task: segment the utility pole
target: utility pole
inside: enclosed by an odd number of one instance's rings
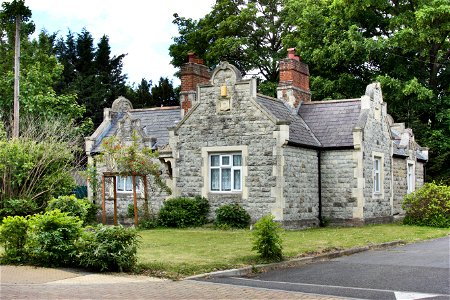
[[[16,26],[15,39],[15,65],[14,70],[15,74],[14,81],[14,104],[13,121],[13,125],[12,138],[19,138],[19,85],[20,69],[19,71],[20,65],[20,25],[21,17],[18,15],[16,15],[15,22]]]

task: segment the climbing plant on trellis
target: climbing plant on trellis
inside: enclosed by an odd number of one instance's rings
[[[158,152],[151,149],[140,143],[137,133],[133,131],[131,143],[127,143],[119,140],[114,136],[103,139],[101,146],[101,154],[97,157],[97,161],[102,162],[105,166],[107,171],[103,172],[101,184],[102,188],[102,221],[106,224],[105,189],[105,178],[113,178],[114,204],[114,224],[117,224],[117,211],[116,176],[132,176],[132,183],[134,206],[134,220],[136,227],[138,224],[138,211],[137,204],[136,181],[137,177],[141,178],[144,184],[144,217],[149,219],[148,200],[148,192],[147,180],[148,176],[152,177],[154,183],[161,189],[170,194],[171,190],[165,183],[160,174],[160,164],[156,162],[159,156]]]

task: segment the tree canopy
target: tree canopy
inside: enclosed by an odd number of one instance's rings
[[[122,72],[124,54],[116,56],[112,56],[109,44],[109,38],[105,35],[103,35],[95,48],[94,43],[94,39],[85,27],[81,32],[75,35],[71,30],[65,38],[59,38],[55,46],[55,52],[58,59],[64,67],[63,77],[57,88],[60,93],[73,93],[77,94],[78,103],[86,107],[85,117],[91,118],[96,126],[101,123],[103,116],[103,108],[110,107],[112,103],[118,96],[125,95],[126,91],[126,80],[127,76]]]
[[[30,21],[31,11],[24,5],[23,1],[14,1],[9,4],[4,2],[0,14],[0,68],[2,75],[0,79],[0,120],[8,130],[12,122],[14,67],[14,18],[10,15],[20,14],[23,22],[21,29],[21,52],[20,99],[21,117],[25,118],[30,117],[48,118],[53,117],[64,117],[70,120],[79,119],[85,111],[84,107],[76,102],[76,95],[72,93],[57,93],[54,88],[60,79],[64,68],[56,59],[53,49],[53,43],[55,36],[42,31],[37,38],[32,40],[28,37],[34,30],[34,24]]]
[[[175,106],[179,105],[179,88],[174,88],[172,81],[167,78],[160,77],[160,78],[157,84],[152,85],[152,81],[147,81],[144,77],[135,89],[129,89],[126,95],[128,99],[132,102],[134,108],[146,108],[166,106]]]
[[[221,60],[226,60],[234,64],[245,74],[259,75],[262,79],[259,91],[272,96],[278,80],[278,60],[286,56],[286,48],[296,47],[298,53],[310,67],[312,96],[314,100],[352,98],[362,95],[367,84],[377,80],[381,82],[385,100],[388,104],[388,111],[397,122],[404,122],[413,129],[419,144],[430,148],[429,179],[441,179],[450,182],[450,87],[449,61],[450,55],[450,3],[446,0],[374,0],[217,0],[210,13],[197,20],[187,19],[175,13],[173,22],[178,26],[179,35],[174,38],[174,42],[169,49],[173,65],[177,67],[184,63],[188,52],[193,51],[206,60],[207,65],[212,67]]]
[[[179,36],[174,38],[174,42],[169,48],[169,52],[172,57],[172,64],[176,67],[180,67],[185,61],[188,52],[193,51],[206,60],[206,65],[215,66],[222,60],[232,63],[243,73],[261,76],[265,81],[272,82],[278,81],[278,63],[284,54],[282,42],[282,38],[292,30],[292,26],[286,22],[285,0],[265,0],[255,1],[233,0],[217,0],[210,13],[198,20],[188,19],[175,14],[173,23],[178,26]],[[271,91],[275,95],[273,87]]]
[[[158,84],[154,85],[143,78],[136,88],[132,85],[127,84],[127,75],[123,73],[123,60],[127,54],[112,55],[108,35],[104,35],[96,42],[89,31],[85,27],[78,33],[70,31],[63,37],[43,31],[34,39],[29,38],[36,28],[31,20],[32,13],[22,0],[16,0],[3,3],[0,12],[0,70],[2,74],[0,78],[0,119],[8,130],[12,121],[14,70],[14,51],[15,19],[19,16],[22,22],[21,31],[21,47],[20,104],[21,116],[30,115],[47,118],[64,116],[68,119],[84,126],[85,136],[103,121],[103,108],[110,107],[113,101],[120,96],[126,96],[131,100],[136,108],[178,105],[178,92],[168,78],[160,78]]]

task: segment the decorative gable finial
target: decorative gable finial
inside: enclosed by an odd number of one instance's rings
[[[369,96],[371,101],[373,101],[377,103],[382,103],[383,101],[382,97],[381,86],[379,82],[375,82],[370,84],[366,87],[366,90],[365,95]]]
[[[236,84],[236,82],[241,80],[242,79],[242,75],[240,71],[234,66],[227,62],[220,62],[220,63],[216,68],[213,73],[211,77],[211,81],[213,85],[224,86],[232,86]]]
[[[133,109],[132,103],[129,100],[122,96],[119,96],[113,103],[111,109],[112,112],[126,112]]]

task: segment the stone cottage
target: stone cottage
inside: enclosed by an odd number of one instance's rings
[[[147,109],[133,109],[130,102],[124,98],[117,99],[111,109],[105,109],[104,121],[92,136],[86,138],[86,152],[91,162],[100,149],[99,145],[104,137],[114,135],[124,140],[128,139],[132,129],[139,133],[143,146],[158,148],[160,154],[161,170],[173,192],[173,196],[189,196],[202,195],[210,201],[212,217],[216,208],[226,203],[238,203],[248,211],[254,221],[271,212],[285,228],[299,228],[319,225],[319,220],[328,219],[332,224],[351,225],[386,222],[402,214],[401,201],[404,195],[421,186],[424,181],[424,165],[427,160],[427,150],[420,147],[414,140],[413,132],[401,123],[395,123],[388,114],[379,83],[370,84],[362,97],[355,99],[324,101],[311,101],[308,66],[295,55],[295,49],[289,49],[287,58],[280,61],[280,80],[277,92],[277,99],[257,94],[257,78],[244,79],[234,66],[226,62],[221,63],[211,72],[193,53],[181,70],[180,107],[166,107]],[[122,210],[129,199],[128,178],[118,178],[117,195],[123,201]],[[167,195],[154,193],[150,201],[153,211],[157,211]]]

